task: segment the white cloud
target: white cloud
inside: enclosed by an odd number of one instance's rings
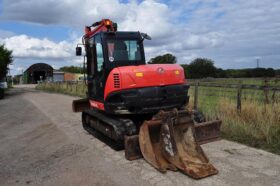
[[[57,43],[46,38],[42,39],[41,39],[30,37],[26,35],[16,35],[18,36],[14,36],[3,39],[2,41],[8,49],[13,50],[13,56],[16,58],[54,58],[59,59],[72,57],[74,53],[73,44],[66,41],[62,41]]]
[[[152,1],[143,1],[143,2],[139,4],[133,3],[129,4],[127,13],[124,19],[120,22],[120,27],[125,30],[137,31],[141,31],[145,32],[149,34],[154,38],[166,37],[170,33],[172,26],[169,19],[171,19],[167,16],[171,10],[169,9],[167,5],[158,2]]]
[[[13,65],[10,65],[11,73],[12,75],[21,74],[25,70],[32,64],[41,62],[51,64],[54,68],[58,68],[62,66],[67,66],[82,63],[82,58],[75,57],[75,47],[77,42],[76,40],[70,41],[65,41],[55,42],[50,40],[46,38],[41,39],[32,37],[25,35],[17,35],[15,36],[8,37],[4,39],[0,39],[0,43],[4,43],[8,49],[13,51],[13,55],[14,59]]]
[[[13,20],[19,22],[25,22],[46,25],[61,25],[76,29],[83,30],[84,25],[89,25],[103,18],[109,18],[119,23],[119,30],[130,30],[147,32],[154,39],[151,41],[145,41],[147,55],[146,59],[162,54],[166,52],[171,52],[177,56],[180,63],[187,63],[195,57],[206,57],[214,59],[219,67],[232,68],[244,67],[240,59],[250,60],[257,56],[261,57],[262,64],[279,68],[280,66],[280,56],[279,52],[280,44],[280,1],[276,0],[259,1],[251,0],[246,1],[238,0],[234,1],[230,0],[221,1],[215,0],[200,1],[192,0],[185,1],[177,0],[164,1],[148,0],[141,1],[135,0],[131,0],[126,3],[122,3],[117,0],[86,0],[82,2],[77,0],[66,0],[62,1],[44,0],[39,1],[35,0],[20,0],[14,1],[4,0],[3,4],[1,20]],[[20,36],[23,41],[28,43],[20,44],[21,49],[17,49],[20,45],[13,44],[16,54],[21,57],[58,58],[64,58],[68,59],[74,64],[80,60],[71,56],[76,42],[68,41],[54,42],[48,39],[42,39]],[[72,40],[77,38],[77,33],[71,33],[70,36]],[[251,62],[244,63],[246,67],[250,67]],[[16,37],[10,34],[9,41]]]

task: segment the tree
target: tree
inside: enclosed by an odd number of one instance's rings
[[[220,68],[217,68],[216,70],[215,77],[218,78],[226,78],[227,76],[226,71]]]
[[[271,68],[252,68],[253,69],[249,68],[245,69],[231,69],[225,70],[226,76],[227,77],[239,78],[242,77],[275,77],[277,75],[277,71]]]
[[[158,56],[150,59],[148,62],[148,64],[175,64],[177,61],[176,57],[173,55],[169,53],[165,54],[161,56]]]
[[[9,68],[8,66],[11,64],[12,64],[13,59],[12,52],[13,51],[11,51],[7,49],[6,49],[4,45],[0,45],[0,80],[1,80],[6,77],[6,76],[8,72]]]
[[[275,71],[276,76],[280,77],[280,69],[278,69],[276,70]]]
[[[216,72],[217,70],[215,66],[214,67],[214,63],[211,59],[203,58],[198,58],[194,60],[187,66],[187,70],[189,73],[189,77],[192,78],[201,78],[210,77],[214,77],[216,76]]]

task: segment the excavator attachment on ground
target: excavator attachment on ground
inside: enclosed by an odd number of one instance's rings
[[[175,109],[175,110],[167,112],[161,111],[150,120],[143,123],[140,128],[139,135],[139,144],[143,156],[147,161],[161,172],[165,172],[169,169],[174,171],[178,169],[193,178],[198,179],[219,173],[218,170],[212,165],[199,144],[199,142],[205,143],[219,138],[218,134],[221,123],[222,122],[219,120],[197,124],[197,128],[192,118],[192,114],[186,110],[179,111]],[[208,133],[209,137],[207,140],[206,134],[209,130],[215,133]],[[200,134],[197,137],[196,134]]]

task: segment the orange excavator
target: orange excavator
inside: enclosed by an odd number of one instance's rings
[[[161,172],[165,172],[168,170],[179,170],[193,178],[198,179],[219,173],[217,169],[211,164],[200,145],[209,142],[219,139],[221,120],[207,121],[198,121],[195,112],[186,109],[189,99],[188,92],[189,86],[186,82],[183,69],[180,65],[174,64],[146,64],[143,43],[145,39],[150,40],[150,36],[144,33],[138,32],[125,32],[117,31],[117,24],[108,19],[104,19],[100,21],[85,27],[85,33],[82,44],[78,44],[76,48],[76,55],[81,56],[83,54],[81,45],[85,48],[84,61],[87,77],[87,99],[73,100],[73,112],[82,112],[82,122],[84,129],[90,133],[103,139],[115,149],[125,149],[125,156],[128,160],[132,160],[143,157],[153,166]]]

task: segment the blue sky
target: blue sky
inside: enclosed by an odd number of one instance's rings
[[[154,39],[145,42],[146,59],[169,52],[176,56],[179,64],[186,64],[198,57],[206,57],[214,60],[217,67],[224,68],[251,68],[256,67],[256,60],[259,59],[261,67],[280,68],[280,1],[276,0],[257,1],[253,0],[244,1],[240,0],[184,0],[146,0],[142,1],[132,0],[86,0],[82,2],[78,0],[63,0],[59,1],[49,0],[12,0],[0,0],[0,43],[5,43],[6,47],[13,50],[14,62],[11,68],[12,75],[20,73],[33,63],[46,62],[57,68],[67,65],[80,65],[83,59],[73,56],[76,43],[80,41],[84,27],[102,18],[109,18],[119,23],[119,30],[145,31]]]

